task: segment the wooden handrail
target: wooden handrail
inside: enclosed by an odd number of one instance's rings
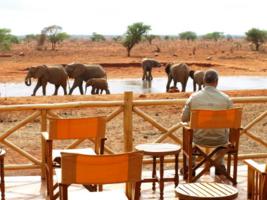
[[[159,122],[140,108],[148,106],[173,105],[184,105],[187,99],[169,99],[147,100],[134,100],[132,92],[126,92],[124,95],[124,99],[119,101],[84,101],[64,103],[42,104],[4,105],[0,106],[0,112],[21,111],[29,110],[34,111],[31,115],[27,116],[15,125],[0,135],[0,142],[9,147],[13,150],[16,151],[25,158],[32,162],[32,164],[25,164],[13,165],[4,166],[8,169],[29,169],[38,168],[42,169],[42,176],[44,172],[43,164],[44,160],[43,148],[42,151],[41,160],[36,158],[16,145],[5,139],[7,137],[36,118],[40,118],[40,131],[47,131],[47,119],[50,117],[61,117],[53,110],[55,110],[89,108],[109,107],[116,107],[107,117],[107,122],[109,122],[121,113],[123,113],[123,117],[124,147],[124,151],[133,151],[133,137],[134,139],[133,131],[134,127],[133,120],[133,115],[136,114],[144,120],[148,122],[159,131],[162,132],[160,136],[152,142],[162,142],[168,138],[179,144],[181,143],[180,138],[174,133],[182,127],[177,117],[177,123],[172,125],[171,127],[167,127]],[[247,136],[252,140],[263,146],[267,146],[267,142],[262,138],[256,136],[252,133],[251,128],[267,116],[267,112],[263,110],[263,112],[257,117],[246,125],[244,127],[242,134]],[[255,97],[233,97],[231,98],[234,103],[239,103],[243,104],[252,103],[267,103],[267,96],[257,96]],[[240,154],[238,159],[259,158],[267,158],[267,153],[254,153],[250,154]],[[106,146],[105,149],[107,153],[115,153],[111,147]],[[75,146],[80,143],[80,141],[76,141],[70,145]]]

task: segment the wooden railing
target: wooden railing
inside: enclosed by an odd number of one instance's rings
[[[38,168],[43,170],[44,156],[43,141],[41,141],[41,159],[39,159],[10,141],[8,137],[16,131],[37,119],[40,119],[40,131],[47,131],[47,122],[49,117],[61,117],[53,111],[57,110],[91,108],[117,107],[107,117],[107,121],[109,122],[121,113],[123,113],[123,117],[124,151],[133,151],[133,125],[133,117],[134,113],[160,131],[160,136],[152,142],[163,142],[166,138],[173,140],[175,143],[182,144],[181,138],[173,133],[182,127],[177,117],[177,123],[168,128],[158,122],[139,107],[171,105],[176,105],[183,106],[187,99],[173,99],[169,100],[165,99],[159,100],[133,100],[133,92],[125,92],[124,96],[124,100],[118,101],[98,101],[76,102],[67,103],[47,104],[30,104],[16,105],[0,106],[0,113],[4,112],[21,111],[33,111],[33,113],[16,123],[16,125],[6,130],[0,134],[0,143],[13,150],[31,162],[31,164],[18,164],[6,165],[5,168],[10,170],[27,169],[33,169]],[[267,148],[267,143],[264,139],[259,137],[252,133],[251,128],[254,126],[267,116],[267,110],[262,110],[262,113],[252,121],[243,127],[242,136],[246,136],[266,148]],[[258,96],[256,97],[233,97],[232,99],[235,104],[262,103],[267,103],[267,96]],[[254,153],[248,154],[240,154],[238,159],[257,158],[267,158],[267,153]],[[73,143],[67,146],[67,148],[72,148],[80,144],[82,141],[74,141]],[[116,152],[110,147],[106,145],[105,151],[111,154]]]

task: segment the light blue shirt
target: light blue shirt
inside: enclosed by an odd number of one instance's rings
[[[186,122],[190,121],[190,112],[191,110],[200,109],[219,110],[232,108],[233,104],[228,95],[216,89],[215,87],[211,86],[205,86],[203,90],[197,92],[192,94],[187,101],[184,107],[182,114],[182,122]],[[214,146],[223,145],[227,143],[228,141],[228,131],[225,129],[196,129],[198,130],[194,130],[193,141],[196,144],[208,146]]]

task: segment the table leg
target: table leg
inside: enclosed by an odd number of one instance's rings
[[[163,180],[164,176],[164,156],[160,156],[160,199],[162,200],[163,198],[164,183],[164,178]]]
[[[175,172],[174,179],[175,187],[177,187],[179,183],[178,168],[179,168],[178,165],[179,161],[178,160],[179,154],[175,154]]]
[[[152,178],[156,178],[156,156],[153,156],[153,160],[152,173]],[[155,191],[155,181],[153,181],[152,184],[152,190]]]
[[[5,190],[4,175],[4,157],[1,157],[0,160],[0,166],[1,180],[1,199],[4,200],[5,200]]]

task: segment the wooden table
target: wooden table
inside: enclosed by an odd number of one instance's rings
[[[175,187],[177,186],[179,182],[178,169],[178,159],[181,148],[179,145],[164,143],[151,143],[147,144],[141,144],[136,146],[135,149],[139,151],[143,151],[145,156],[146,155],[152,156],[153,160],[152,173],[152,178],[145,178],[140,182],[152,182],[152,189],[155,190],[155,183],[158,182],[160,187],[160,199],[163,199],[164,183],[165,182],[167,182],[174,181]],[[164,157],[168,155],[174,155],[175,157],[175,173],[174,177],[164,177]],[[157,158],[159,158],[160,168],[160,175],[161,176],[157,177],[156,172],[156,164]]]
[[[0,155],[0,171],[1,183],[0,181],[1,189],[1,199],[4,200],[5,200],[5,189],[4,174],[4,159],[6,152],[4,149],[0,149],[1,150]]]
[[[230,200],[235,199],[238,195],[238,190],[234,187],[230,185],[218,183],[212,183],[200,182],[198,183],[191,183],[179,184],[177,188],[176,189],[179,199],[184,200]]]

